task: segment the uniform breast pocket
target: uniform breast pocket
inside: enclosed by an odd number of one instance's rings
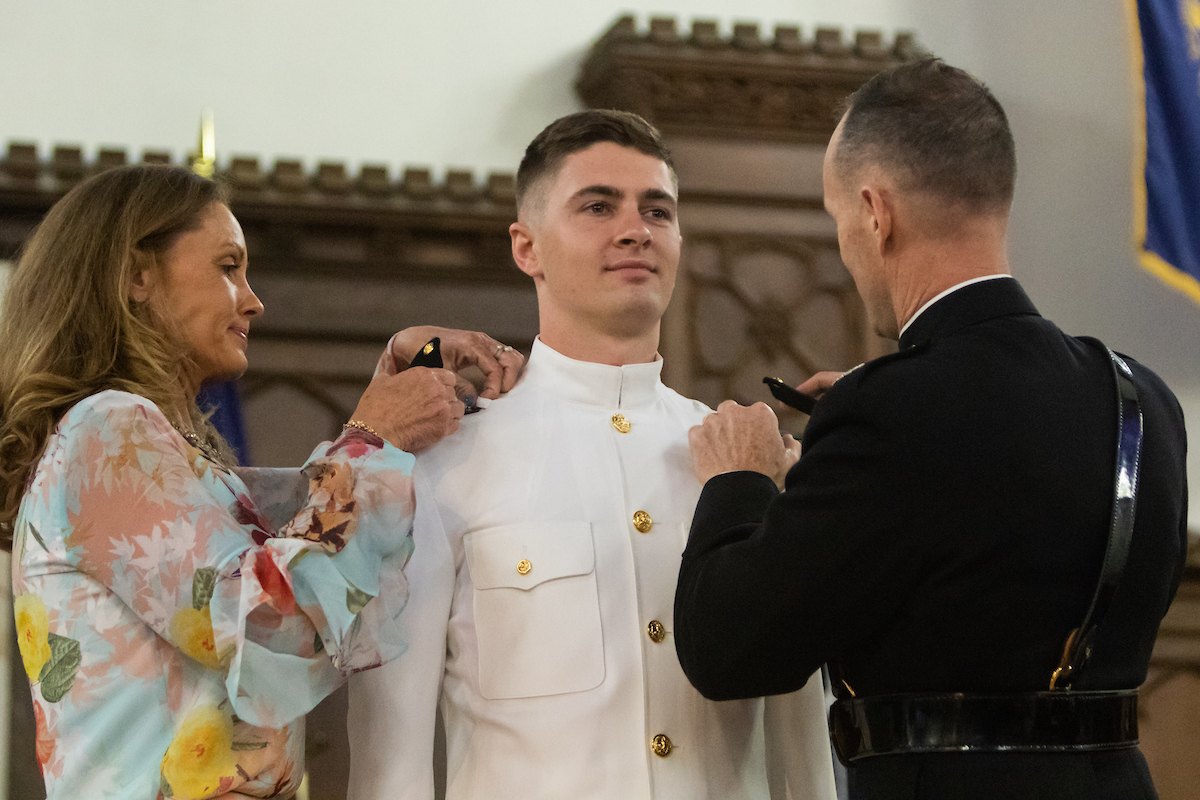
[[[524,698],[583,691],[597,687],[604,679],[604,659],[591,526],[586,523],[539,523],[496,527],[468,533],[462,539],[473,586],[473,606],[478,649],[480,689],[486,699]]]

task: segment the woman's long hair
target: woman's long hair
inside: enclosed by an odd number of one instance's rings
[[[163,255],[180,234],[197,228],[206,209],[214,202],[227,202],[222,187],[183,168],[140,164],[108,170],[82,182],[56,203],[24,246],[9,281],[0,316],[0,546],[10,550],[16,516],[28,479],[57,423],[70,407],[87,396],[110,388],[146,396],[174,420],[190,419],[200,435],[215,434],[182,391],[184,351],[148,303],[136,303],[130,299],[131,280],[142,270],[160,270]]]

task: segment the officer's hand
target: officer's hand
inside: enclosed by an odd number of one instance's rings
[[[799,459],[801,454],[801,443],[790,434],[785,433],[782,437],[785,450],[785,464],[782,471],[774,476],[778,488],[783,491],[786,474]]]
[[[760,402],[745,408],[731,400],[723,403],[699,425],[688,431],[694,472],[702,484],[718,474],[743,470],[760,472],[780,483],[783,476],[799,456],[798,444],[793,448],[786,447],[774,412],[765,404]]]
[[[813,375],[796,388],[799,392],[819,400],[844,373],[832,371],[823,371]]]

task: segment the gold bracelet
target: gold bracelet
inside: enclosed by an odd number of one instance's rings
[[[376,430],[361,420],[352,419],[342,426],[343,432],[351,428],[357,429],[365,432],[373,436],[381,438]]]

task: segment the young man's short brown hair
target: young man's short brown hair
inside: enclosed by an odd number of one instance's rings
[[[639,115],[623,111],[594,109],[567,115],[553,122],[537,135],[528,146],[516,175],[516,198],[518,209],[522,206],[531,187],[543,178],[555,174],[566,157],[598,143],[609,142],[634,149],[663,161],[670,169],[674,180],[674,164],[658,130]]]

